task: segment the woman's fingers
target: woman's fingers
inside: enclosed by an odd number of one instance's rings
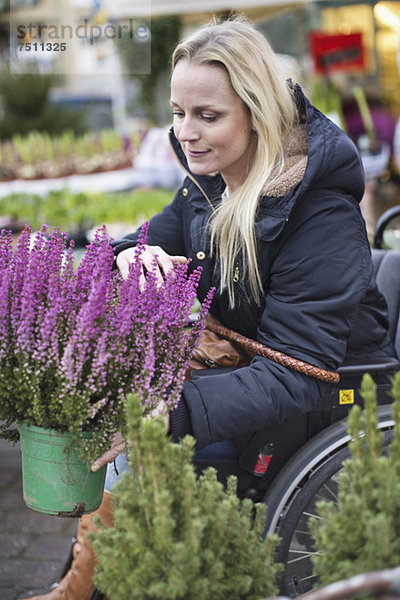
[[[173,264],[169,257],[160,247],[154,246],[156,247],[147,247],[140,258],[142,264],[145,269],[153,273],[156,279],[158,285],[162,285],[163,281],[163,275],[165,275],[173,268]]]
[[[134,262],[135,256],[135,248],[129,248],[124,250],[117,255],[116,262],[118,268],[123,278],[126,280],[129,274],[130,263]]]
[[[105,465],[114,461],[120,453],[126,452],[126,442],[123,440],[121,432],[117,432],[114,438],[110,449],[101,455],[91,466],[91,471],[95,472]],[[152,410],[145,418],[145,420],[162,416],[167,432],[169,432],[170,425],[169,414],[165,402],[160,402],[159,406]]]
[[[162,285],[165,276],[166,276],[173,271],[176,263],[186,263],[187,259],[182,256],[170,256],[161,248],[157,246],[148,246],[141,257],[141,261],[146,270],[153,272],[159,285]]]
[[[151,419],[162,417],[167,432],[171,431],[170,430],[170,418],[168,409],[164,401],[160,401],[157,407],[152,410],[149,414],[144,417],[144,421]]]
[[[126,445],[122,438],[121,432],[118,432],[113,440],[111,448],[100,456],[91,466],[91,471],[95,472],[105,465],[112,462],[116,459],[118,455],[124,452]]]
[[[140,254],[139,259],[143,267],[140,279],[140,288],[143,290],[145,283],[144,269],[147,271],[153,272],[159,285],[163,283],[165,276],[173,270],[176,264],[186,264],[189,260],[183,256],[170,256],[161,248],[157,246],[146,246],[144,251]],[[118,254],[116,262],[123,278],[127,278],[129,273],[130,264],[136,259],[135,248],[129,248]]]

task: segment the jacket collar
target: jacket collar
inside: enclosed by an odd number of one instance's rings
[[[226,186],[226,185],[222,177],[218,172],[216,175],[203,175],[199,176],[191,172],[187,162],[187,160],[180,143],[174,133],[172,126],[169,131],[169,138],[171,146],[179,162],[189,178],[192,180],[213,208],[215,202],[220,200],[222,193]]]

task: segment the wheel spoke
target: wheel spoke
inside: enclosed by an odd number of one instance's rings
[[[307,517],[307,519],[311,518],[320,519],[322,518],[317,514],[312,512],[303,511],[302,516]]]
[[[317,552],[309,551],[294,551],[290,550],[290,554],[298,554],[302,555],[292,559],[289,559],[287,563],[288,565],[296,563],[303,560],[308,559],[312,556],[316,554],[317,554]]]
[[[333,477],[333,478],[324,484],[323,489],[327,491],[327,495],[322,495],[323,500],[324,498],[332,500],[336,502],[338,501],[338,497],[337,492],[338,487],[336,479],[336,477]],[[328,485],[330,484],[334,484],[332,486]]]
[[[320,500],[337,501],[337,473],[335,473],[325,481],[321,483],[321,487],[316,490],[304,507],[299,516],[296,527],[293,532],[290,546],[288,550],[288,558],[286,564],[286,591],[290,593],[293,598],[312,590],[316,584],[317,578],[313,573],[312,560],[312,556],[318,554],[313,548],[314,540],[309,527],[310,518],[320,521],[321,517],[318,513],[316,506]]]

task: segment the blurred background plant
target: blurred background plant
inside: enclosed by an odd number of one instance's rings
[[[0,139],[8,139],[17,133],[24,135],[34,130],[55,134],[59,134],[66,129],[70,129],[77,133],[81,133],[87,129],[85,118],[85,112],[81,110],[68,110],[67,108],[58,106],[49,99],[50,91],[56,82],[56,76],[34,72],[28,73],[11,73],[5,70],[0,73],[0,96],[2,108],[2,116],[0,120]]]
[[[91,192],[74,193],[67,189],[50,192],[46,197],[36,194],[12,194],[1,199],[2,215],[3,227],[10,227],[16,231],[21,230],[28,223],[35,231],[45,222],[50,228],[59,226],[63,230],[72,234],[85,231],[103,224],[110,224],[117,223],[122,221],[132,228],[151,218],[155,214],[161,211],[172,199],[173,194],[170,190],[156,189],[139,189],[132,191],[115,193]]]
[[[170,15],[152,19],[147,25],[151,28],[151,74],[134,74],[130,76],[139,84],[138,96],[133,100],[133,108],[139,108],[143,115],[156,125],[163,125],[171,121],[171,113],[169,105],[169,89],[170,57],[182,34],[182,22],[179,16]],[[135,73],[133,61],[137,64],[137,53],[141,51],[140,41],[130,40],[130,44],[125,43],[124,34],[118,42],[119,52],[130,73]],[[126,32],[125,36],[130,35]]]
[[[316,78],[312,81],[311,90],[312,103],[322,112],[325,114],[339,126],[346,131],[346,127],[343,115],[340,93],[332,81],[328,77],[322,78]]]

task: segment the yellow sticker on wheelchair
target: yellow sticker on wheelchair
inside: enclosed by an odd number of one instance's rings
[[[348,389],[346,390],[340,390],[339,393],[339,404],[341,405],[350,404],[354,404],[354,390],[352,389]]]

